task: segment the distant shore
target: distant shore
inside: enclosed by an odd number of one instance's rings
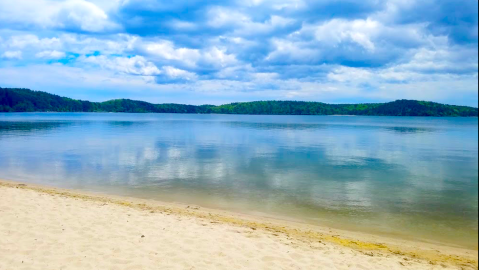
[[[370,116],[429,116],[446,117],[450,116],[459,117],[477,117],[479,113],[478,108],[443,104],[433,102],[413,100],[397,100],[392,102],[380,103],[334,104],[306,101],[280,101],[282,100],[243,102],[238,102],[216,106],[217,105],[190,105],[169,103],[165,104],[154,104],[143,101],[124,99],[118,99],[102,102],[93,102],[62,97],[45,92],[14,88],[0,88],[0,112],[45,112],[49,111],[66,112],[113,112],[136,113],[177,113],[200,114],[222,114],[245,115],[347,115]]]
[[[0,180],[0,269],[17,269],[24,267],[31,269],[61,269],[64,265],[71,269],[95,268],[100,269],[124,267],[131,269],[334,269],[462,269],[477,269],[477,251],[461,249],[418,242],[404,241],[277,220],[261,218],[188,205],[172,204],[99,194],[93,194]]]

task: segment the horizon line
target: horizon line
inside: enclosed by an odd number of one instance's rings
[[[248,103],[261,102],[293,102],[316,103],[320,103],[328,105],[342,105],[379,104],[384,104],[391,103],[399,101],[409,101],[426,102],[444,105],[462,107],[466,107],[470,108],[479,109],[479,107],[470,106],[466,105],[458,105],[425,100],[407,99],[398,99],[389,101],[381,102],[370,102],[346,103],[328,103],[320,101],[289,100],[265,100],[245,101],[225,103],[220,105],[207,104],[195,105],[191,104],[173,103],[155,103],[147,101],[128,98],[116,98],[110,99],[103,101],[93,101],[73,98],[52,93],[41,90],[34,90],[27,88],[1,87],[0,89],[10,89],[27,90],[37,92],[42,92],[47,94],[54,95],[58,96],[62,98],[66,98],[80,101],[84,101],[94,103],[101,103],[118,100],[126,100],[138,102],[143,102],[148,103],[154,105],[168,105],[168,104],[192,106],[198,107],[205,106],[213,106],[217,107],[225,105],[236,104]]]

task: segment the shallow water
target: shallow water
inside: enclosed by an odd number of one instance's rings
[[[276,216],[311,223],[412,239],[438,242],[470,248],[477,248],[478,226],[478,118],[348,117],[314,116],[254,116],[146,114],[14,113],[0,115],[0,178],[47,185],[178,202],[268,216]]]

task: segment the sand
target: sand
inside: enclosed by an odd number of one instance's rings
[[[323,228],[314,228],[277,221],[264,220],[189,206],[165,204],[103,195],[95,195],[15,183],[0,181],[0,269],[181,269],[396,269],[477,269],[477,251],[466,250],[418,243],[397,242],[386,240],[380,243],[354,239],[349,235],[326,234]],[[368,240],[380,240],[375,237]]]

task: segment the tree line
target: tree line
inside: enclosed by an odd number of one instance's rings
[[[387,103],[351,104],[329,104],[318,102],[290,101],[264,101],[237,103],[233,103],[219,106],[209,105],[198,106],[177,104],[152,104],[147,102],[124,99],[119,99],[102,102],[93,102],[73,99],[43,92],[26,89],[10,88],[0,88],[0,112],[96,112],[141,113],[172,113],[215,114],[237,114],[260,115],[349,115],[382,116],[449,116],[478,117],[478,109],[473,107],[448,105],[431,102],[411,100],[399,100]]]

